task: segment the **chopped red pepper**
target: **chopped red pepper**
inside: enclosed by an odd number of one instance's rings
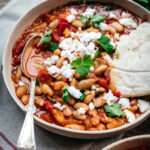
[[[119,91],[115,91],[117,92],[113,92],[113,95],[120,98],[121,94]]]
[[[15,66],[19,65],[21,61],[21,58],[15,57],[13,60],[12,65]]]
[[[57,28],[58,30],[58,35],[61,36],[62,36],[64,31],[66,28],[70,28],[70,26],[67,20],[63,18],[59,21]]]
[[[44,21],[50,21],[50,14],[49,13],[45,13],[43,16]]]
[[[103,87],[107,92],[108,90],[108,84],[106,78],[100,78],[98,82],[99,82],[100,87]]]
[[[38,76],[39,77],[41,82],[44,82],[51,78],[51,76],[46,69],[41,69],[40,71],[39,69]]]
[[[110,81],[110,76],[106,76],[105,78],[107,82],[108,85]]]
[[[49,101],[45,101],[43,107],[44,108],[49,111],[52,111],[54,108],[53,104]]]
[[[17,42],[14,46],[13,49],[13,54],[17,55],[21,53],[22,52],[24,47],[26,43],[24,41],[20,40],[18,41]]]

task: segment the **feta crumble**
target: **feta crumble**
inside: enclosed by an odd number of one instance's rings
[[[58,68],[54,65],[53,65],[47,69],[49,74],[55,78],[60,74],[60,69]]]
[[[114,13],[110,12],[109,17],[111,19],[116,19],[117,17]]]
[[[120,37],[118,33],[117,32],[114,36],[115,39],[119,40],[119,36]]]
[[[74,86],[70,86],[69,88],[68,86],[68,90],[70,94],[74,97],[78,99],[82,96],[82,94],[78,88],[77,90]]]
[[[122,12],[121,17],[126,18],[127,18],[131,16],[131,14],[124,12]]]
[[[96,86],[94,85],[92,85],[91,89],[94,90],[96,90]]]
[[[136,28],[137,26],[136,22],[134,21],[130,18],[124,18],[119,20],[120,24],[121,24],[129,28]]]
[[[62,111],[62,110],[66,108],[66,106],[64,105],[60,105],[62,104],[58,102],[54,104],[54,107],[57,108]]]
[[[72,8],[68,11],[70,11],[72,15],[76,15],[77,13],[77,11],[73,8]]]
[[[51,62],[52,64],[56,64],[59,58],[59,57],[54,55],[54,56],[51,57]]]
[[[47,66],[47,65],[50,66],[52,65],[51,60],[51,58],[46,58],[48,59],[44,60],[44,65]]]
[[[73,68],[72,70],[70,64],[68,64],[63,66],[62,66],[60,70],[60,72],[64,77],[69,79],[70,81],[72,79],[74,72]]]
[[[81,14],[84,16],[88,18],[92,18],[93,17],[95,12],[96,12],[96,9],[87,8],[85,12]]]
[[[86,111],[85,110],[83,107],[80,107],[77,111],[77,112],[80,116],[80,114],[85,114]]]
[[[108,25],[105,23],[100,23],[100,27],[99,25],[100,30],[105,31],[109,30],[108,29]]]
[[[126,109],[125,111],[124,109],[125,115],[129,123],[131,123],[135,121],[136,119],[134,113],[133,113],[130,111]]]
[[[94,71],[94,67],[92,67],[94,66],[90,67],[90,71],[93,72]]]
[[[71,14],[70,16],[69,14],[66,18],[69,23],[72,22],[75,18],[75,16]]]
[[[138,100],[138,106],[141,113],[143,113],[149,109],[150,107],[150,103],[148,101],[142,100]]]
[[[119,102],[118,102],[121,106],[122,109],[129,108],[131,108],[130,102],[128,98],[120,98]]]
[[[113,95],[113,94],[109,89],[109,92],[107,93],[105,93],[104,98],[105,99],[107,104],[110,105],[111,105],[119,99],[117,97]]]
[[[96,107],[94,106],[93,102],[92,102],[90,103],[89,104],[89,109],[92,110]]]

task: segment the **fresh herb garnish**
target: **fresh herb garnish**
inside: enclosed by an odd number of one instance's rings
[[[113,46],[108,42],[110,42],[109,38],[104,35],[106,34],[102,34],[101,38],[95,41],[110,55],[113,54],[114,50],[113,51]]]
[[[63,102],[67,102],[69,99],[69,95],[73,97],[74,96],[70,94],[68,90],[68,86],[64,86],[62,90],[63,92],[63,97],[62,95]],[[82,96],[78,99],[74,97],[77,101],[83,101],[85,97],[85,90],[80,90],[80,91],[82,94]]]
[[[113,103],[110,107],[109,105],[105,105],[104,108],[107,115],[107,116],[112,117],[124,117],[125,115],[125,114],[121,109],[120,104],[119,104],[115,102],[116,103]]]
[[[87,23],[89,20],[89,19],[82,15],[80,15],[80,19],[84,26],[85,29],[87,25]]]
[[[106,8],[107,12],[108,11],[112,10],[113,7],[110,5],[109,4]]]
[[[51,43],[50,47],[50,51],[54,52],[57,48],[58,50],[59,44],[57,43]]]
[[[67,102],[69,99],[69,97],[68,86],[64,86],[62,90],[63,92],[63,97],[62,95],[63,102]]]
[[[85,55],[83,60],[82,62],[81,58],[77,58],[77,59],[72,61],[71,66],[76,68],[75,71],[75,73],[79,73],[82,78],[83,76],[83,78],[87,76],[88,72],[90,72],[90,67],[94,65],[93,60],[92,60],[90,55]]]
[[[41,39],[39,43],[38,44],[38,45],[43,44],[48,44],[46,45],[50,44],[50,42],[52,38],[50,35],[52,32],[52,30],[49,30]]]
[[[40,78],[36,78],[36,85],[39,86],[40,82]]]
[[[99,28],[100,23],[106,20],[105,17],[106,16],[102,16],[99,14],[95,14],[97,15],[93,16],[91,20],[90,20],[92,23],[94,27],[95,28]]]
[[[94,57],[97,58],[100,56],[100,52],[99,48],[96,52]]]

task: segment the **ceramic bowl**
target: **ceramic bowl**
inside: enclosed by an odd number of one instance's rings
[[[150,135],[139,135],[141,136],[136,136],[132,137],[117,141],[118,142],[115,142],[108,146],[102,149],[103,150],[126,150],[132,148],[134,148],[142,146],[148,146],[146,145],[150,146]]]
[[[32,9],[27,13],[19,20],[14,28],[11,33],[6,44],[3,55],[3,75],[5,83],[10,94],[15,102],[20,108],[20,109],[24,111],[24,106],[21,102],[17,97],[15,93],[15,90],[14,85],[11,79],[11,63],[12,47],[15,41],[18,37],[24,30],[27,26],[31,24],[39,15],[49,11],[50,10],[67,3],[73,1],[79,1],[77,0],[48,0],[41,3]],[[42,120],[35,116],[35,123],[47,130],[61,135],[77,138],[89,139],[104,138],[112,136],[131,129],[135,127],[140,124],[150,116],[150,110],[149,110],[140,117],[133,123],[129,123],[120,127],[114,129],[101,131],[84,131],[68,129],[63,127],[52,124],[49,123],[43,120]],[[135,14],[143,18],[143,17],[148,19],[149,22],[150,20],[150,15],[149,11],[148,11],[136,3],[130,0],[89,0],[92,1],[108,3],[110,2],[125,8],[129,10]]]

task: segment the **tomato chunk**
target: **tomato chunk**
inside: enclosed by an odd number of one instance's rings
[[[45,101],[43,107],[44,108],[49,111],[52,111],[54,108],[53,104],[49,101]]]
[[[58,31],[58,35],[62,36],[64,31],[66,28],[70,28],[70,26],[66,19],[62,18],[59,22],[57,27]]]
[[[121,94],[119,91],[117,91],[113,93],[113,95],[120,98]]]
[[[17,55],[21,53],[22,52],[24,47],[26,43],[23,41],[21,40],[19,41],[14,45],[13,50],[13,54]]]
[[[106,78],[101,78],[100,77],[99,82],[100,87],[103,87],[107,92],[108,90],[108,84]]]
[[[40,71],[39,69],[38,76],[39,77],[41,82],[44,82],[51,78],[51,76],[46,69],[41,69]]]
[[[50,21],[50,14],[49,13],[45,13],[43,16],[44,21]]]
[[[13,60],[12,65],[15,66],[19,65],[21,61],[21,58],[17,57],[16,56]]]

